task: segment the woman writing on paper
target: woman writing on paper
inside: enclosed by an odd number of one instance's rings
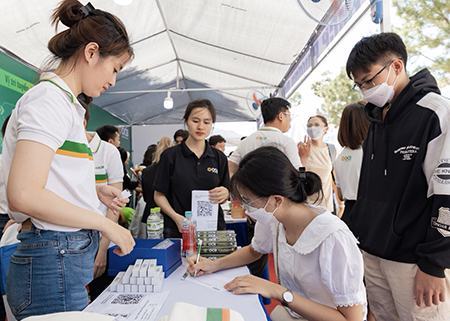
[[[345,224],[340,219],[324,209],[306,204],[308,196],[321,192],[321,180],[316,174],[295,169],[284,154],[274,147],[262,147],[246,155],[239,165],[239,169],[233,177],[231,183],[232,195],[240,199],[248,215],[256,220],[255,233],[251,244],[225,257],[213,261],[203,258],[196,265],[193,258],[189,259],[189,271],[199,275],[248,264],[258,259],[263,254],[273,252],[278,273],[280,285],[251,275],[239,277],[226,284],[225,288],[235,294],[254,293],[282,301],[285,306],[276,308],[271,315],[272,320],[296,320],[300,319],[328,321],[364,321],[366,310],[366,294],[363,282],[363,262],[356,240]]]

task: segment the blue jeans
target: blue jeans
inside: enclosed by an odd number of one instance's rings
[[[93,272],[94,258],[98,248],[99,236],[98,231],[84,230],[76,232],[61,232],[42,230],[32,227],[31,231],[24,231],[19,233],[18,238],[21,242],[11,258],[7,279],[6,292],[9,304],[13,313],[18,320],[35,315],[67,311],[80,311],[88,305],[88,295],[85,287],[93,278]]]
[[[2,213],[0,213],[0,238],[1,238],[3,234],[3,230],[6,224],[9,220],[8,214]],[[4,320],[6,317],[5,311],[4,304],[2,299],[0,299],[0,320]]]

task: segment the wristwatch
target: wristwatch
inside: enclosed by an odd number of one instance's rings
[[[282,295],[282,302],[281,302],[283,306],[287,306],[291,303],[293,302],[294,298],[293,294],[290,290],[286,290]]]

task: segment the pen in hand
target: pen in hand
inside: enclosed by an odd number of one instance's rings
[[[201,249],[203,240],[201,239],[199,239],[198,242],[198,248],[196,260],[195,264],[198,264],[200,257]],[[194,275],[195,278],[197,274],[197,270],[195,270]]]

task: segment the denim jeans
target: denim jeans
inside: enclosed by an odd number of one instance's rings
[[[3,230],[6,224],[9,220],[8,214],[2,213],[0,213],[0,238],[1,238],[3,234]],[[0,299],[0,320],[5,320],[6,316],[5,311],[4,304],[2,299]]]
[[[66,311],[80,311],[88,305],[88,295],[85,287],[93,278],[93,272],[94,258],[98,248],[99,236],[98,231],[84,230],[76,232],[61,232],[41,230],[34,227],[29,231],[20,232],[18,238],[21,242],[11,258],[7,279],[6,291],[8,302],[15,317],[19,320],[29,316]]]

